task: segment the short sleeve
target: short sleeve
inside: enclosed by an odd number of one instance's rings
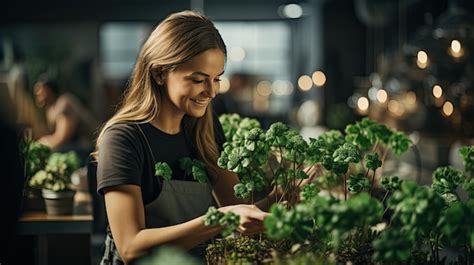
[[[97,190],[99,194],[103,194],[103,189],[107,187],[128,184],[132,184],[141,186],[142,181],[144,154],[140,141],[134,127],[128,124],[117,124],[105,131],[99,147],[97,170]]]

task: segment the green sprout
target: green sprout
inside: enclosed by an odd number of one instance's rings
[[[208,177],[205,168],[205,164],[201,161],[197,159],[192,159],[188,157],[186,157],[180,159],[180,168],[185,171],[187,175],[192,175],[194,179],[200,183],[207,183],[208,181]]]
[[[155,165],[155,176],[159,176],[163,178],[165,180],[171,180],[172,176],[172,171],[169,165],[165,162],[157,162]]]

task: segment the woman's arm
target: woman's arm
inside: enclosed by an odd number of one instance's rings
[[[77,129],[77,119],[71,116],[61,115],[56,119],[56,124],[54,133],[49,135],[45,135],[38,140],[39,142],[48,146],[52,149],[55,149],[67,142],[73,137],[74,133]]]
[[[120,185],[104,189],[106,209],[110,226],[115,243],[120,254],[125,263],[127,263],[141,256],[154,247],[164,244],[173,244],[188,249],[192,248],[198,244],[207,240],[221,231],[221,227],[208,227],[204,225],[203,216],[191,220],[181,224],[160,228],[154,228],[146,229],[145,224],[145,220],[144,209],[140,187],[135,185]],[[268,214],[248,205],[235,205],[218,209],[223,212],[231,211],[241,216],[239,231],[245,234],[253,234],[261,231],[262,227],[261,223]]]

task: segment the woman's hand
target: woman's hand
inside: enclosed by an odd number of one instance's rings
[[[318,174],[319,173],[321,173],[321,165],[319,164],[314,164],[316,165],[309,166],[303,169],[303,170],[309,177],[306,179],[305,179],[300,183],[299,188],[300,188],[307,184],[311,183]]]
[[[239,232],[247,236],[263,232],[265,229],[263,223],[264,219],[270,214],[263,211],[254,205],[242,204],[238,205],[233,205],[219,208],[219,212],[220,211],[224,213],[228,212],[232,212],[240,216],[240,225],[238,229]]]

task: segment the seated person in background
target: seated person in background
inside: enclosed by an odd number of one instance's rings
[[[68,93],[60,94],[57,83],[44,75],[42,75],[36,83],[34,87],[35,97],[36,103],[40,109],[44,109],[47,123],[51,134],[41,137],[38,141],[48,146],[54,151],[64,151],[73,150],[82,153],[86,153],[92,149],[93,143],[93,134],[99,124],[92,115],[79,101],[76,97]]]

